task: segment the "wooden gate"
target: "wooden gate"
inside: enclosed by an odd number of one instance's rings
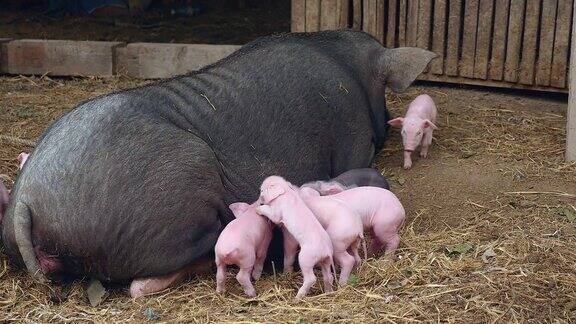
[[[361,29],[371,34],[387,47],[415,46],[432,50],[439,55],[418,79],[422,80],[561,92],[567,92],[569,55],[573,0],[292,0],[292,31],[312,31],[345,28]]]

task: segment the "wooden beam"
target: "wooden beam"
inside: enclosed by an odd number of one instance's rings
[[[576,4],[574,7],[574,13],[572,17],[573,22],[572,26],[570,66],[569,73],[569,96],[567,110],[566,141],[566,160],[569,162],[576,161],[576,23],[574,23],[576,15]]]

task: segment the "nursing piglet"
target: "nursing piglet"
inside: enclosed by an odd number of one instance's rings
[[[322,196],[316,191],[310,188],[305,188],[300,189],[300,194],[306,204],[314,214],[329,236],[332,242],[333,250],[333,255],[335,262],[339,264],[341,268],[339,283],[341,285],[345,285],[355,265],[361,264],[361,259],[358,253],[358,249],[361,242],[363,242],[365,258],[366,256],[366,249],[363,231],[363,224],[360,218],[344,203],[329,196]],[[352,251],[352,256],[348,251]]]
[[[331,273],[331,266],[333,269],[333,254],[332,243],[328,234],[291,184],[279,176],[270,176],[264,180],[261,186],[260,202],[264,204],[257,208],[258,213],[267,217],[274,223],[285,227],[300,245],[300,251],[298,258],[304,281],[296,296],[298,298],[304,297],[316,281],[316,277],[313,270],[318,263],[321,267],[325,291],[331,293],[333,277]]]
[[[250,205],[240,202],[234,203],[229,206],[236,218],[228,224],[221,233],[215,246],[215,258],[217,269],[217,293],[224,293],[226,289],[225,285],[227,265],[237,265],[240,269],[236,278],[243,288],[245,293],[251,297],[256,297],[256,292],[251,282],[251,276],[255,280],[259,279],[261,274],[269,245],[272,238],[272,223],[265,217],[261,216],[256,213],[257,203]]]
[[[305,183],[301,188],[308,187],[314,189],[322,195],[328,195],[338,193],[351,188],[367,186],[380,187],[389,190],[390,188],[386,178],[378,171],[372,168],[360,168],[358,169],[353,169],[345,172],[334,178],[327,181],[316,181]]]
[[[382,188],[372,187],[359,187],[346,190],[328,197],[341,201],[346,205],[360,217],[363,224],[364,230],[370,231],[373,238],[369,253],[371,255],[377,252],[385,245],[385,254],[391,257],[398,246],[400,241],[398,230],[405,218],[405,211],[399,199],[391,192]]]
[[[404,169],[410,169],[412,165],[411,156],[412,152],[416,150],[421,144],[420,156],[426,159],[429,148],[432,142],[433,130],[437,128],[435,124],[437,113],[436,105],[430,96],[423,94],[415,98],[410,104],[405,117],[399,117],[388,121],[388,124],[394,127],[402,129],[401,133],[403,142],[404,152]]]

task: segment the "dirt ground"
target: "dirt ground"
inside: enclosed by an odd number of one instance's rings
[[[93,308],[87,302],[84,283],[77,282],[68,290],[61,291],[59,286],[34,284],[28,275],[12,267],[4,254],[0,254],[0,321],[10,320],[94,322],[157,320],[161,321],[276,322],[466,322],[576,322],[576,316],[576,208],[576,163],[563,163],[566,97],[540,96],[472,89],[418,86],[401,95],[389,94],[387,103],[395,116],[401,113],[412,98],[425,91],[436,100],[439,110],[438,127],[429,160],[416,159],[413,170],[403,171],[399,133],[394,130],[374,166],[391,179],[393,191],[399,196],[407,211],[407,221],[401,232],[402,240],[395,263],[379,259],[371,259],[363,265],[349,285],[331,294],[322,294],[317,283],[310,296],[301,302],[293,299],[301,282],[301,275],[268,274],[255,284],[259,297],[252,299],[244,297],[232,274],[228,280],[229,294],[223,297],[215,294],[215,279],[211,276],[193,278],[186,283],[153,296],[131,301],[124,289],[112,290],[100,306]],[[0,145],[0,173],[10,187],[17,174],[17,154],[32,149],[5,136],[36,140],[49,124],[79,101],[118,89],[134,86],[144,81],[124,79],[63,79],[4,77],[0,79]]]
[[[130,17],[117,17],[105,16],[101,17],[70,15],[53,16],[42,14],[41,9],[30,9],[22,11],[0,8],[0,38],[27,39],[25,38],[104,41],[215,44],[244,44],[260,36],[290,31],[290,1],[277,0],[273,1],[262,1],[257,5],[240,9],[235,7],[232,0],[228,6],[221,7],[211,1],[199,1],[207,4],[207,10],[197,16],[187,17],[169,15],[169,9],[160,8],[146,12],[142,16]]]

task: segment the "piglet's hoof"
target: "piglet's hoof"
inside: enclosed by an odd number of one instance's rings
[[[410,163],[405,163],[404,165],[404,169],[407,170],[411,168],[412,164]]]

